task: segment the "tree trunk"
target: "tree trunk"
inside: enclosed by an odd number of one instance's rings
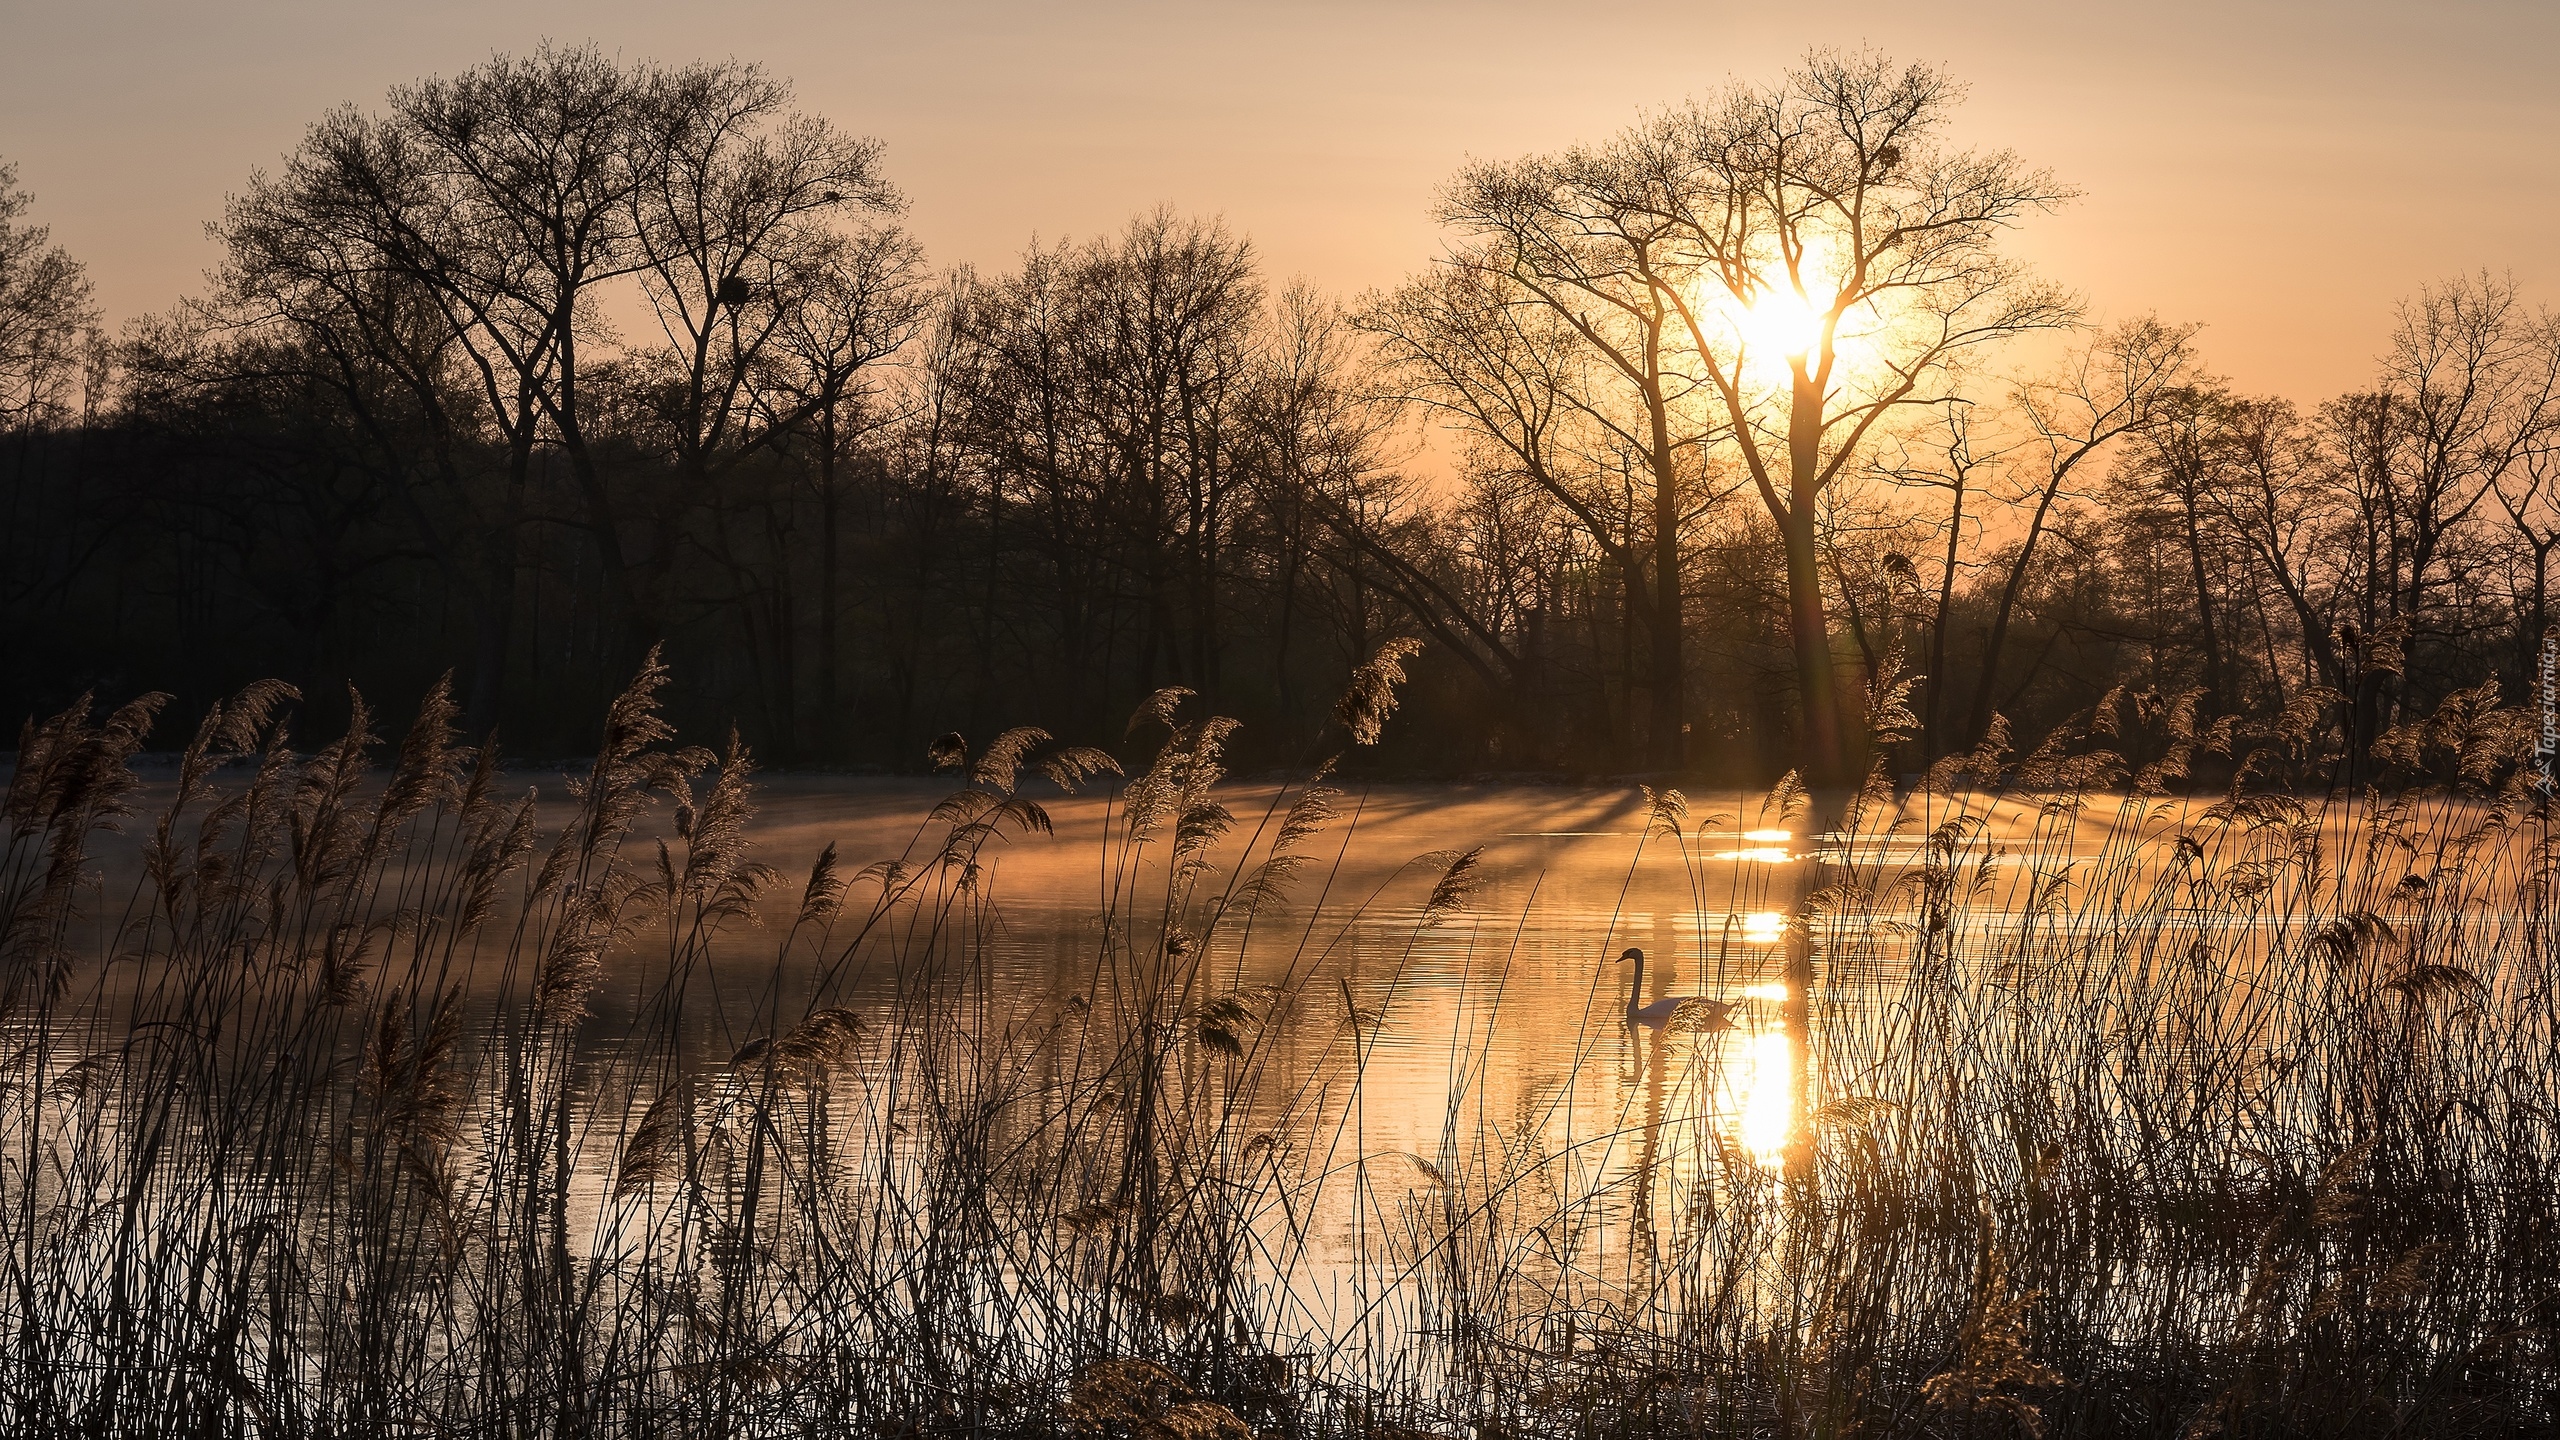
[[[1986,642],[1966,735],[1967,743],[1979,741],[1989,728],[2000,663],[2015,607],[2031,568],[2032,558],[2054,502],[2068,472],[2068,466],[2058,466],[2050,476],[2004,585]]]
[[[1654,582],[1651,669],[1650,765],[1657,770],[1676,771],[1685,765],[1684,621],[1679,528],[1680,509],[1677,476],[1670,450],[1666,407],[1659,401],[1658,387],[1650,397],[1653,477]]]
[[[1789,420],[1790,495],[1788,512],[1781,525],[1788,572],[1790,633],[1798,673],[1803,729],[1799,739],[1801,777],[1810,787],[1821,788],[1846,783],[1849,770],[1821,584],[1816,530],[1824,406],[1822,387],[1800,362],[1796,366]]]
[[[1948,688],[1947,665],[1947,640],[1961,541],[1961,530],[1966,483],[1964,470],[1955,470],[1948,538],[1937,602],[1932,618],[1928,675],[1925,682],[1924,754],[1932,764],[1940,757],[1945,743],[1943,698]]]
[[[834,410],[830,405],[820,417],[820,502],[819,647],[817,718],[813,740],[819,754],[835,756],[843,733],[837,715],[839,668],[839,496],[837,488],[837,464]]]
[[[2187,488],[2182,496],[2190,562],[2201,632],[2205,689],[2207,693],[2208,714],[2220,714],[2226,709],[2224,663],[2216,625],[2198,515],[2191,488]]]
[[[530,422],[527,416],[518,431],[526,437],[510,447],[506,498],[495,532],[488,540],[486,589],[475,616],[474,658],[464,711],[464,734],[484,741],[495,732],[501,712],[512,633],[519,563],[518,552],[523,499],[530,475]]]

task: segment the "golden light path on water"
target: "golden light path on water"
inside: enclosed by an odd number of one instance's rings
[[[1766,1163],[1782,1156],[1792,1136],[1796,1117],[1793,1089],[1794,1044],[1783,1031],[1769,1030],[1751,1036],[1735,1083],[1739,1111],[1736,1125],[1741,1141],[1754,1156]]]

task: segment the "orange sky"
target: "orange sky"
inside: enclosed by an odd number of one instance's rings
[[[2392,298],[2469,267],[2510,270],[2537,296],[2560,299],[2560,2],[2537,0],[2408,5],[2215,3],[1740,6],[1720,3],[1156,5],[769,3],[336,3],[0,0],[0,156],[17,161],[41,221],[89,265],[113,319],[168,304],[212,259],[201,228],[253,166],[269,165],[325,107],[554,36],[642,59],[737,55],[794,79],[803,105],[888,142],[890,174],[914,199],[911,225],[939,261],[1003,265],[1032,233],[1086,235],[1160,202],[1219,215],[1257,240],[1275,277],[1301,274],[1343,293],[1390,282],[1434,253],[1430,193],[1466,156],[1504,157],[1606,135],[1642,109],[1777,71],[1810,44],[1860,45],[1946,64],[1974,86],[1962,133],[2053,167],[2087,197],[2021,237],[2021,250],[2111,316],[2144,310],[2203,323],[2209,363],[2248,387],[2312,399],[2359,382],[2384,338]]]

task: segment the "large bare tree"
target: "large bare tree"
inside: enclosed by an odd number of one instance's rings
[[[1783,536],[1808,777],[1843,779],[1849,773],[1820,568],[1818,502],[1894,410],[1945,400],[1974,351],[2023,332],[2071,323],[2077,307],[2002,251],[2012,227],[2070,195],[2052,176],[2007,152],[1954,149],[1943,133],[1964,90],[1938,69],[1897,66],[1878,55],[1816,54],[1774,86],[1738,88],[1645,125],[1622,141],[1641,188],[1627,202],[1658,207],[1689,278],[1669,290],[1708,389],[1720,400],[1743,467]]]
[[[1362,317],[1412,395],[1485,442],[1570,509],[1626,575],[1628,607],[1649,633],[1650,756],[1657,765],[1682,763],[1682,527],[1712,503],[1720,464],[1758,492],[1783,540],[1804,769],[1815,780],[1845,779],[1854,764],[1845,745],[1824,591],[1819,519],[1823,494],[1865,451],[1878,426],[1899,407],[1939,404],[1959,389],[1966,360],[1990,342],[2075,320],[2075,304],[2003,253],[2005,232],[2069,192],[2010,153],[1953,149],[1943,136],[1962,89],[1929,67],[1897,68],[1879,56],[1817,54],[1774,86],[1744,86],[1642,123],[1603,145],[1465,171],[1445,194],[1439,216],[1458,239],[1443,270],[1372,304]]]
[[[1501,470],[1535,485],[1571,513],[1618,571],[1628,617],[1646,634],[1644,755],[1655,768],[1676,769],[1686,762],[1685,615],[1681,540],[1687,521],[1714,497],[1706,456],[1725,426],[1705,394],[1679,318],[1687,272],[1676,222],[1645,206],[1643,185],[1622,148],[1473,166],[1446,187],[1437,216],[1458,238],[1438,274],[1423,276],[1367,306],[1360,318],[1409,397],[1461,430]]]
[[[747,404],[749,381],[769,346],[830,331],[872,360],[883,334],[846,335],[843,321],[876,332],[882,274],[913,271],[921,260],[895,229],[854,242],[834,222],[896,214],[904,201],[879,175],[880,143],[844,133],[823,119],[788,113],[789,88],[753,66],[703,64],[654,77],[635,140],[655,162],[637,165],[630,228],[659,342],[651,359],[664,378],[662,410],[679,471],[697,488],[785,432],[835,394],[822,383],[783,411]],[[806,303],[855,309],[812,319],[797,314]]]
[[[843,560],[841,554],[847,469],[873,434],[901,418],[903,404],[878,377],[883,365],[908,345],[924,326],[932,305],[921,248],[900,230],[882,226],[851,236],[835,235],[797,260],[791,293],[775,303],[774,331],[748,368],[751,402],[760,413],[756,443],[772,442],[808,458],[804,482],[818,503],[816,710],[823,728],[839,724]],[[794,708],[791,688],[790,565],[783,563],[764,581],[777,610],[763,646],[777,653],[779,732],[788,733]]]
[[[894,210],[898,197],[877,174],[878,146],[787,110],[789,90],[754,67],[725,61],[674,68],[620,64],[591,48],[548,47],[394,89],[381,113],[342,107],[313,128],[276,176],[259,175],[225,218],[226,293],[235,312],[293,323],[349,362],[388,367],[430,411],[475,393],[471,416],[438,415],[438,433],[488,433],[505,453],[505,478],[488,523],[475,607],[480,635],[467,712],[475,726],[494,720],[511,644],[521,545],[538,453],[556,446],[580,503],[577,513],[633,647],[656,641],[666,623],[663,583],[678,546],[678,518],[717,473],[804,419],[742,403],[749,375],[795,305],[825,289],[846,258],[837,217]],[[684,484],[643,492],[612,475],[595,442],[598,361],[618,391],[643,394]],[[612,297],[636,277],[663,344],[624,346],[607,321]]]
[[[383,114],[343,106],[313,127],[276,176],[258,175],[226,219],[227,238],[251,288],[261,272],[292,271],[323,290],[376,285],[414,295],[433,308],[480,403],[474,423],[496,437],[506,456],[504,485],[490,533],[468,718],[475,727],[493,723],[511,644],[520,540],[538,447],[552,434],[571,455],[590,506],[589,528],[629,612],[628,569],[582,422],[579,344],[596,336],[595,290],[636,266],[630,214],[637,181],[634,139],[644,85],[594,50],[545,48],[529,58],[498,57],[465,74],[395,88]]]
[[[2423,672],[2441,670],[2428,655],[2452,656],[2480,648],[2481,598],[2494,587],[2497,496],[2516,494],[2513,481],[2560,419],[2560,347],[2551,342],[2554,319],[2527,304],[2512,281],[2483,274],[2431,286],[2402,302],[2373,388],[2337,398],[2318,411],[2318,431],[2325,444],[2326,488],[2345,512],[2324,549],[2329,582],[2340,598],[2333,617],[2355,744],[2371,743],[2389,725],[2406,694],[2413,655]]]

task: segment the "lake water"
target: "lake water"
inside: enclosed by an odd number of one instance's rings
[[[690,1092],[706,1116],[758,1083],[742,1056],[819,1005],[850,1008],[866,1037],[830,1112],[866,1165],[845,1193],[883,1193],[917,1149],[974,1133],[900,1108],[985,1095],[967,1075],[914,1085],[915,1066],[1065,1067],[1072,1084],[1021,1089],[1123,1114],[1111,1050],[1169,950],[1186,956],[1163,1084],[1189,1086],[1167,1113],[1207,1120],[1215,1156],[1175,1155],[1168,1171],[1201,1175],[1271,1135],[1274,1159],[1251,1204],[1278,1266],[1279,1330],[1336,1346],[1375,1316],[1378,1237],[1428,1235],[1433,1196],[1502,1197],[1515,1182],[1545,1186],[1509,1273],[1543,1284],[1551,1263],[1617,1297],[1654,1296],[1679,1247],[1756,1233],[1750,1265],[1772,1265],[1769,1230],[1691,1221],[1757,1203],[1781,1233],[1793,1220],[1768,1200],[1799,1175],[1813,1118],[1835,1135],[1890,1113],[1884,1147],[1934,1173],[2014,1194],[2032,1191],[2037,1106],[2075,1107],[2082,1137],[2128,1123],[2127,1154],[2260,1154],[2319,1173],[2343,1083],[2365,1083],[2354,1056],[2307,1082],[2298,1051],[2328,1039],[2389,1038],[2456,1090],[2474,1090],[2542,1041],[2529,1003],[2552,959],[2546,832],[2444,796],[2376,806],[1917,795],[1863,816],[1844,838],[1745,794],[1694,795],[1675,831],[1636,787],[1346,784],[1286,892],[1256,908],[1240,901],[1296,791],[1244,782],[1217,790],[1234,822],[1175,884],[1170,829],[1132,845],[1121,790],[1040,798],[1048,832],[1012,827],[975,850],[973,870],[932,865],[953,825],[931,815],[950,782],[763,776],[745,834],[784,882],[698,952],[663,921],[637,922],[608,947],[572,1051],[544,1034],[520,1051],[575,1118],[559,1213],[583,1264],[620,1274],[674,1201],[616,1184],[646,1109]],[[367,973],[342,1004],[305,1007],[306,971],[247,977],[248,1012],[284,1018],[265,1041],[324,1092],[361,1073],[382,996],[460,985],[476,1033],[504,1040],[535,963],[501,914],[448,974]],[[70,1071],[190,1020],[167,963],[151,971],[157,1009],[131,1004],[140,970],[116,960],[74,982],[47,1074],[18,1093],[79,1097]],[[474,1064],[446,1171],[464,1194],[523,1161],[505,1043]],[[86,957],[121,954],[139,852],[164,786],[150,785],[130,833],[103,845]],[[1205,1016],[1227,995],[1250,1002],[1231,1039],[1264,1063],[1226,1126]],[[153,1116],[148,1087],[91,1113],[56,1104],[47,1132],[68,1146]],[[801,876],[829,844],[852,884],[835,919],[796,925]],[[646,815],[622,853],[640,875],[686,851],[664,804]],[[374,910],[394,944],[431,949],[398,864]],[[1716,1003],[1719,1024],[1632,1026],[1628,1004],[1689,995]],[[1026,1207],[1062,1226],[1114,1181],[1090,1174]],[[1099,1039],[1098,1070],[1049,1040],[1078,1015]],[[517,773],[543,792],[546,833],[572,814],[562,777]],[[1456,855],[1473,849],[1473,884],[1460,903],[1433,903]],[[286,1194],[328,1169],[281,1141]],[[904,903],[878,906],[889,863],[923,877]],[[1792,1304],[1791,1282],[1774,1270],[1752,1304]],[[890,1263],[924,1245],[892,1225],[879,1242]],[[262,1095],[258,1057],[243,1057],[238,1095]],[[986,1121],[1020,1128],[1039,1098]],[[1647,955],[1642,990],[1621,953]],[[2366,1018],[2324,1030],[2343,1005]]]
[[[2401,879],[2447,865],[2446,840],[2477,824],[2478,807],[2439,800],[2375,830],[2343,804],[2301,826],[2206,820],[2210,799],[2049,805],[2039,797],[1917,796],[1869,817],[1849,843],[1802,834],[1803,818],[1768,811],[1760,794],[1692,795],[1683,835],[1648,826],[1647,799],[1636,787],[1348,785],[1284,903],[1208,926],[1204,905],[1260,859],[1290,791],[1244,783],[1220,791],[1235,819],[1175,923],[1207,932],[1204,974],[1213,988],[1285,987],[1300,997],[1278,1042],[1307,1052],[1336,1042],[1345,1005],[1379,1014],[1361,1050],[1360,1146],[1430,1158],[1485,1132],[1533,1123],[1555,1145],[1598,1136],[1601,1155],[1669,1109],[1770,1160],[1805,1107],[1858,1089],[1858,1072],[1907,1035],[1894,1024],[1913,943],[1925,836],[1955,816],[1971,817],[1939,857],[1975,893],[1958,956],[1984,994],[2037,984],[2034,972],[2113,928],[2149,931],[2139,945],[2181,954],[2209,933],[2220,965],[2245,970],[2302,937],[2280,935],[2300,897],[2247,894],[2242,879],[2316,842],[2336,886],[2391,896]],[[990,1021],[1053,1009],[1103,986],[1106,911],[1145,949],[1165,924],[1163,842],[1135,860],[1113,846],[1114,796],[1041,796],[1055,834],[1011,835],[981,851],[981,890],[993,900],[968,987],[991,1005]],[[811,1002],[885,1005],[906,935],[893,925],[828,965],[811,945],[777,961],[797,883],[776,892],[765,929],[730,936],[709,993],[690,995],[685,1023],[700,1056],[722,1057],[765,1029],[756,1016],[779,978],[786,1015]],[[870,862],[929,856],[947,827],[925,820],[948,783],[768,776],[752,830],[759,855],[795,881],[831,841],[850,872]],[[1732,1028],[1684,1034],[1626,1024],[1628,1002],[1691,994],[1731,1005]],[[1476,888],[1463,906],[1426,925],[1423,909],[1453,850],[1481,846]],[[2529,838],[2518,830],[2463,861],[2484,906],[2506,886]],[[608,1040],[653,983],[644,970],[607,985],[588,1033]],[[1799,1062],[1784,1003],[1791,942],[1815,980],[1801,1017],[1819,1058]],[[1864,895],[1793,926],[1809,890],[1845,881]],[[2022,919],[2041,896],[2070,917],[2039,934]],[[1632,946],[1649,957],[1640,998],[1620,953]],[[2180,834],[2197,837],[2191,875]]]
[[[1342,784],[1334,822],[1300,847],[1310,860],[1279,902],[1209,923],[1216,900],[1263,858],[1292,789],[1248,782],[1220,787],[1234,827],[1210,850],[1180,915],[1166,912],[1165,842],[1127,849],[1117,793],[1039,794],[1054,834],[1006,832],[981,849],[969,974],[955,979],[992,1026],[1101,994],[1111,952],[1151,948],[1167,924],[1203,933],[1208,989],[1298,995],[1277,1042],[1319,1049],[1335,1041],[1345,1005],[1378,1014],[1360,1045],[1362,1120],[1371,1146],[1429,1156],[1467,1129],[1453,1095],[1479,1117],[1535,1107],[1562,1132],[1606,1133],[1659,1094],[1665,1058],[1697,1088],[1689,1104],[1759,1154],[1775,1153],[1790,1111],[1855,1082],[1796,1064],[1784,1019],[1790,944],[1815,980],[1800,1019],[1835,1073],[1883,1042],[1870,1023],[1894,1004],[1910,947],[1924,837],[1954,816],[1971,817],[1939,857],[1976,889],[1963,941],[1984,985],[2030,983],[2021,970],[2071,936],[2006,954],[2043,882],[2143,909],[2150,929],[2226,931],[2219,964],[2247,968],[2277,940],[2267,902],[2186,906],[2159,893],[2185,859],[2177,836],[2196,835],[2198,873],[2242,874],[2317,836],[2335,885],[2391,896],[2400,880],[2449,867],[2445,843],[2479,821],[2477,805],[2435,800],[2377,830],[2342,803],[2296,827],[2204,820],[2210,801],[2093,798],[2062,808],[2035,797],[1915,796],[1868,817],[1848,844],[1803,833],[1803,817],[1770,812],[1761,794],[1692,795],[1682,834],[1649,824],[1648,800],[1636,786]],[[951,781],[786,775],[758,776],[753,855],[784,874],[754,926],[732,927],[683,989],[676,1029],[690,1063],[709,1067],[816,1004],[884,1012],[917,945],[914,916],[891,915],[858,944],[844,941],[879,885],[857,879],[832,935],[791,929],[802,875],[830,843],[844,872],[931,858],[950,826],[928,817]],[[610,1057],[667,985],[663,938],[643,927],[611,952],[581,1042]],[[2478,889],[2471,910],[2511,895],[2532,836],[2519,828],[2463,855],[2448,879]],[[1624,1022],[1629,1001],[1695,995],[1731,1005],[1731,1028],[1671,1036]],[[102,924],[137,878],[140,827],[103,845]],[[1424,907],[1452,852],[1481,846],[1467,902],[1425,924]],[[1846,880],[1866,897],[1793,926],[1809,891]],[[508,784],[539,788],[547,822],[567,815],[564,775],[518,772]],[[641,865],[671,824],[663,805],[643,821],[626,855]],[[1631,946],[1647,955],[1642,995],[1619,955]],[[2078,926],[2122,924],[2072,899]],[[465,972],[466,987],[485,994],[501,977]],[[164,797],[157,783],[138,797],[145,818]]]

